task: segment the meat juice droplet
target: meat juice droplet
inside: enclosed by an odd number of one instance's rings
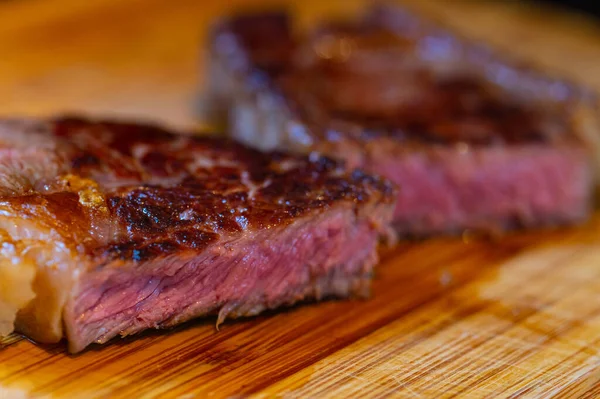
[[[190,209],[187,209],[180,213],[179,218],[181,220],[192,220],[194,217],[194,210]]]
[[[244,231],[247,228],[248,224],[248,219],[244,216],[239,215],[241,216],[236,216],[235,220],[240,226]]]

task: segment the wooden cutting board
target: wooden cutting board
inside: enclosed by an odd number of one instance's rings
[[[213,319],[194,322],[169,332],[154,332],[91,349],[77,356],[68,356],[63,345],[42,347],[13,336],[0,345],[0,398],[50,397],[65,398],[238,397],[253,394],[256,398],[355,397],[443,398],[568,397],[600,398],[600,214],[586,225],[578,228],[516,234],[494,241],[479,241],[469,237],[403,244],[383,254],[370,300],[329,302],[318,305],[307,305],[238,322],[228,322],[216,333]],[[193,107],[201,69],[203,32],[210,21],[229,10],[253,6],[258,1],[136,0],[16,0],[0,2],[0,114],[42,114],[75,110],[155,119],[175,125],[193,124]],[[575,80],[600,88],[600,31],[587,20],[510,2],[442,1],[415,1],[414,8],[438,15],[465,32]],[[352,13],[362,4],[358,1],[298,1],[295,7],[306,24],[333,13]]]

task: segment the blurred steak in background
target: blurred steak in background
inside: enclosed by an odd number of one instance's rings
[[[210,101],[217,106],[212,117],[226,123],[236,139],[264,150],[283,149],[299,152],[317,152],[344,159],[351,168],[360,167],[389,178],[400,186],[394,219],[395,226],[401,234],[419,236],[443,233],[459,233],[468,228],[489,233],[510,229],[579,223],[589,217],[593,183],[592,154],[599,142],[595,95],[562,80],[550,78],[521,64],[499,56],[487,48],[459,37],[441,26],[395,6],[375,6],[357,21],[331,21],[304,37],[293,32],[293,18],[284,13],[257,14],[234,17],[220,24],[215,30],[210,43]]]

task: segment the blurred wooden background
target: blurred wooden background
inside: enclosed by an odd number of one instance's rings
[[[58,111],[82,110],[90,112],[152,118],[179,124],[193,123],[192,107],[195,93],[201,81],[200,67],[203,56],[201,46],[206,26],[217,16],[230,11],[262,5],[287,5],[297,9],[306,22],[342,9],[349,14],[359,9],[362,3],[358,0],[308,0],[300,2],[281,0],[230,0],[226,2],[187,0],[13,0],[0,4],[0,114],[45,114]],[[440,0],[406,1],[415,9],[440,17],[458,29],[550,70],[578,81],[600,89],[600,28],[593,22],[580,16],[553,12],[538,5],[514,1]]]
[[[600,17],[600,3],[592,1],[586,0],[537,0],[544,3],[553,4],[565,7],[585,13],[591,16],[595,16]]]

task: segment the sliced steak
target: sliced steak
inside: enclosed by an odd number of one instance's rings
[[[389,178],[400,186],[393,221],[401,234],[420,236],[441,233],[457,233],[470,229],[486,232],[496,232],[519,227],[537,227],[581,222],[589,216],[593,183],[593,150],[600,148],[595,98],[589,93],[563,81],[544,77],[527,68],[496,57],[493,52],[396,7],[376,6],[359,21],[334,21],[306,35],[294,34],[290,17],[285,12],[234,17],[218,25],[211,38],[208,99],[215,107],[208,112],[211,118],[226,121],[233,137],[242,142],[266,150],[277,148],[299,152],[317,152],[346,160],[348,164]]]
[[[130,335],[149,328],[165,328],[205,314],[218,314],[217,325],[229,317],[247,316],[307,299],[367,295],[372,267],[377,261],[376,248],[380,237],[387,234],[393,210],[394,188],[385,181],[359,171],[347,172],[341,163],[319,156],[289,156],[282,153],[262,153],[224,139],[173,134],[157,127],[122,123],[67,118],[51,121],[0,121],[0,232],[2,239],[0,254],[0,333],[5,334],[14,328],[41,342],[56,342],[66,335],[72,352],[78,352],[93,342],[103,343],[118,335]]]

